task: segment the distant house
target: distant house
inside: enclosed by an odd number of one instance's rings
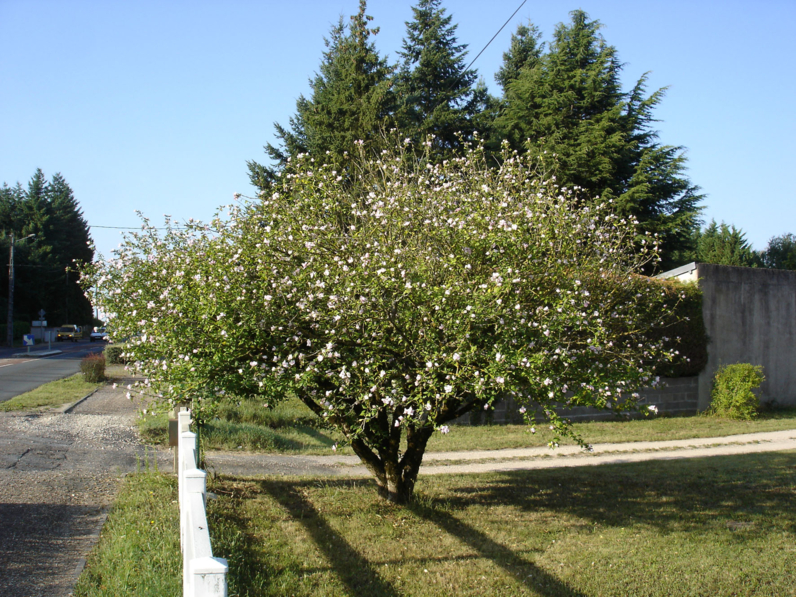
[[[659,275],[658,277],[698,283],[703,292],[703,314],[706,330],[709,337],[707,365],[699,376],[698,409],[703,410],[709,406],[712,379],[719,365],[738,363],[762,364],[765,380],[760,388],[762,401],[774,401],[782,405],[796,406],[796,271],[726,266],[700,263],[691,263]]]

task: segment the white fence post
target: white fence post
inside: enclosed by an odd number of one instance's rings
[[[213,557],[206,514],[206,472],[196,468],[197,462],[196,434],[190,432],[190,413],[181,411],[178,415],[179,434],[178,475],[178,486],[180,513],[180,535],[183,558],[183,597],[227,597],[226,575],[228,571],[227,560]]]

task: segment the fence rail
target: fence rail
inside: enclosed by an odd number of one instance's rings
[[[197,449],[196,434],[190,432],[190,412],[182,411],[178,413],[179,441],[178,445],[178,467],[181,547],[183,556],[183,597],[227,597],[226,575],[228,571],[227,560],[213,556],[206,514],[206,472],[197,468]]]

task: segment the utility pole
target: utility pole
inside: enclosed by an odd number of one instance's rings
[[[9,288],[8,307],[7,330],[7,344],[9,347],[13,347],[13,314],[14,292],[15,281],[14,268],[14,258],[15,240],[14,235],[12,232],[10,236],[11,241],[10,246],[9,273]],[[31,234],[19,240],[22,241],[35,237],[35,234]]]

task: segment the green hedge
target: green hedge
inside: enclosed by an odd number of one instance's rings
[[[21,343],[23,335],[30,333],[31,327],[29,322],[21,321],[15,321],[13,325],[13,338],[15,343],[20,342]],[[7,329],[8,327],[5,323],[0,325],[0,344],[4,344],[7,336]]]
[[[121,355],[125,348],[125,345],[119,344],[112,344],[107,346],[104,350],[104,354],[107,364],[123,364],[127,361]]]
[[[705,329],[702,311],[702,292],[696,284],[667,280],[655,280],[667,295],[667,302],[672,305],[669,324],[654,330],[653,337],[658,338],[665,337],[673,339],[671,345],[679,351],[681,358],[673,363],[663,364],[657,368],[656,374],[668,377],[682,377],[698,375],[706,366],[708,358],[707,346],[709,339]]]
[[[617,281],[609,277],[590,281],[590,287],[593,295],[607,297],[606,310],[612,309],[611,301],[623,306],[631,305],[638,313],[635,330],[627,329],[621,318],[606,324],[619,326],[616,334],[626,337],[626,342],[635,343],[663,341],[668,348],[678,351],[679,355],[673,362],[647,363],[653,367],[655,374],[664,377],[683,377],[697,375],[707,364],[707,349],[708,339],[702,315],[702,293],[697,285],[636,275],[626,280]]]

